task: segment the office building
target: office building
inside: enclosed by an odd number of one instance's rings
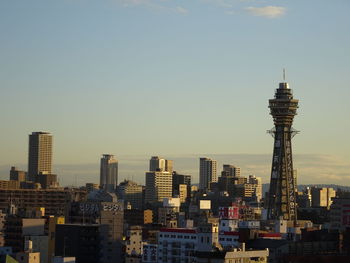
[[[29,135],[29,142],[28,165],[28,178],[30,181],[37,182],[37,175],[42,172],[43,173],[52,174],[52,156],[53,138],[51,134],[47,132],[34,132]]]
[[[125,180],[119,184],[117,192],[118,192],[118,198],[123,200],[125,204],[128,203],[130,204],[132,209],[142,209],[143,205],[143,186],[138,184],[137,183],[130,180]]]
[[[208,189],[210,189],[210,183],[215,182],[217,182],[217,161],[209,158],[200,158],[200,162],[199,181],[199,188],[203,190]]]
[[[10,180],[22,182],[26,181],[26,172],[24,171],[17,170],[16,167],[12,166],[10,172]]]
[[[149,172],[150,171],[166,171],[172,173],[173,171],[173,162],[172,160],[168,160],[161,158],[160,158],[157,156],[152,156],[150,160]]]
[[[145,203],[151,203],[162,202],[164,198],[171,198],[172,196],[172,173],[165,171],[154,171],[150,172],[146,172],[146,180],[145,199]]]
[[[293,93],[286,82],[282,82],[276,90],[274,99],[270,99],[269,102],[270,113],[273,117],[274,123],[274,128],[269,132],[274,138],[274,143],[271,174],[270,182],[270,186],[267,203],[267,218],[273,220],[281,217],[285,220],[297,221],[296,192],[295,180],[293,172],[292,145],[292,138],[297,132],[292,127],[293,120],[298,107],[298,100],[293,98]]]
[[[312,207],[325,207],[328,209],[329,209],[332,203],[332,197],[333,199],[336,195],[336,191],[332,188],[324,188],[312,187],[311,190],[311,199]]]
[[[100,187],[106,191],[109,192],[115,192],[118,180],[118,162],[113,155],[108,154],[104,154],[101,159],[100,166]]]
[[[185,203],[186,199],[190,199],[191,195],[191,175],[180,174],[175,171],[172,173],[172,177],[173,183],[172,181],[173,189],[173,195],[183,195],[185,190],[184,189],[184,184],[186,187],[186,196],[184,201]]]
[[[223,170],[221,175],[224,176],[240,177],[241,175],[241,168],[239,167],[237,167],[233,165],[228,164],[224,164],[223,166]]]
[[[99,262],[100,258],[99,239],[99,225],[61,224],[56,226],[55,256],[71,257],[75,257],[77,263],[94,263]]]

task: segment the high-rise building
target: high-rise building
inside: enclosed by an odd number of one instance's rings
[[[241,173],[241,171],[240,167],[237,167],[233,165],[225,164],[223,166],[222,176],[227,176],[240,177]]]
[[[173,171],[173,162],[172,160],[168,160],[161,158],[158,157],[160,156],[152,156],[150,160],[150,164],[149,171],[166,171],[172,173]]]
[[[288,83],[283,82],[279,84],[279,88],[275,92],[275,98],[269,100],[270,113],[273,117],[275,127],[270,132],[274,139],[274,147],[272,160],[272,164],[270,184],[270,188],[268,198],[268,219],[278,219],[282,217],[285,220],[297,221],[296,194],[296,186],[293,171],[292,148],[291,139],[297,133],[292,127],[293,119],[296,114],[298,106],[298,100],[293,98],[292,90],[288,87]]]
[[[173,191],[173,195],[180,195],[184,193],[184,185],[186,185],[186,198],[190,198],[191,196],[191,175],[180,174],[175,171],[172,174],[172,178],[173,182],[172,183]]]
[[[130,180],[125,180],[119,184],[117,192],[118,194],[118,198],[123,200],[126,203],[130,203],[132,209],[142,209],[143,205],[143,186],[134,182]]]
[[[327,209],[329,209],[332,203],[332,197],[333,199],[336,195],[336,191],[332,188],[324,188],[312,187],[311,189],[311,193],[312,207],[327,207]]]
[[[205,189],[209,189],[210,187],[210,183],[215,182],[217,182],[217,161],[209,158],[200,158],[200,163],[199,182],[199,188],[204,190]]]
[[[115,158],[114,155],[107,154],[103,154],[100,164],[100,187],[106,191],[109,192],[115,192],[118,180],[118,162]]]
[[[172,173],[165,171],[153,171],[149,172],[146,172],[146,178],[145,199],[145,203],[149,203],[162,202],[164,198],[171,198],[172,196]]]
[[[52,174],[52,144],[53,138],[51,134],[47,132],[33,132],[29,136],[29,143],[28,166],[28,180],[36,182],[37,176],[39,173],[43,173]]]
[[[26,181],[26,172],[24,171],[17,170],[16,167],[12,166],[10,172],[10,180],[12,180],[22,182]]]

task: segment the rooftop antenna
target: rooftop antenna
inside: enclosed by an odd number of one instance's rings
[[[283,69],[283,80],[285,83],[286,76],[286,72],[284,67]]]

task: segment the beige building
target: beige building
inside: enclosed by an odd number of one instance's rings
[[[188,186],[185,184],[179,184],[179,195],[180,201],[181,203],[185,203],[188,195],[187,189],[188,191]]]
[[[30,181],[37,182],[36,177],[41,172],[45,172],[48,174],[52,174],[52,158],[53,138],[51,134],[46,132],[34,132],[29,135],[29,142],[28,165],[28,176]]]
[[[143,205],[143,189],[142,185],[137,184],[137,183],[130,180],[125,180],[119,184],[118,189],[118,198],[124,200],[125,203],[130,203],[131,207],[131,209],[142,209]]]
[[[146,177],[145,202],[148,203],[162,202],[164,198],[168,198],[172,197],[172,173],[165,171],[154,171],[152,172],[146,172]]]
[[[10,174],[10,180],[12,180],[22,182],[26,181],[26,172],[24,171],[17,170],[15,166],[11,167]]]
[[[336,191],[332,188],[323,188],[313,187],[311,189],[312,207],[326,207],[329,209],[332,203],[332,198],[336,196]]]

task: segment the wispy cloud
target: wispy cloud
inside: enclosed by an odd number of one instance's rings
[[[171,2],[173,1],[161,0],[116,0],[118,3],[125,7],[133,7],[140,6],[156,11],[160,11],[173,12],[184,15],[189,13],[189,10],[184,7],[180,6],[174,6],[170,4],[172,4]]]
[[[275,6],[267,6],[263,7],[249,7],[245,8],[246,11],[252,15],[256,16],[260,16],[268,18],[275,18],[283,16],[286,12],[286,8],[285,7]]]

